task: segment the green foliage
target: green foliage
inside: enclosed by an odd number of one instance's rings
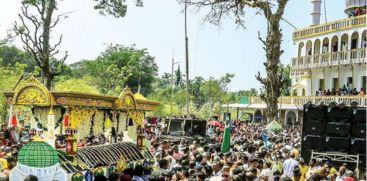
[[[126,15],[127,7],[124,0],[93,0],[98,3],[94,6],[94,9],[99,10],[99,13],[102,15],[106,15],[108,14],[113,16],[117,18],[123,17]]]
[[[281,89],[281,95],[284,96],[290,96],[291,92],[291,86],[290,69],[290,65],[286,65],[280,64],[279,67],[280,71],[282,74],[284,81],[284,83]]]
[[[0,47],[0,57],[2,60],[0,66],[3,67],[10,67],[15,66],[16,63],[19,63],[27,65],[25,71],[30,73],[34,71],[36,66],[34,62],[33,58],[30,54],[26,52],[21,50],[14,46],[5,45]]]
[[[56,85],[55,87],[56,91],[73,91],[87,93],[91,93],[98,94],[100,93],[97,87],[89,84],[91,78],[89,77],[83,77],[83,79],[79,79],[66,76],[62,76],[57,78],[59,79],[56,81]]]
[[[27,67],[27,65],[16,62],[14,66],[12,67],[0,66],[0,114],[0,122],[4,121],[7,112],[6,99],[2,92],[7,91],[11,91],[14,87],[16,83],[24,72]],[[2,64],[2,60],[0,57],[0,64]]]
[[[196,77],[190,81],[189,92],[190,100],[190,104],[189,108],[191,113],[203,118],[208,118],[214,114],[220,114],[222,110],[221,105],[227,103],[239,102],[240,96],[253,96],[257,95],[257,89],[244,90],[236,92],[230,92],[228,87],[234,76],[234,74],[226,74],[218,79],[211,77],[209,79],[205,79],[202,77]],[[181,115],[185,114],[186,110],[186,97],[185,82],[182,81],[179,86],[172,90],[172,76],[168,73],[164,73],[161,78],[157,78],[155,83],[153,85],[155,92],[148,96],[149,99],[160,101],[160,106],[153,114],[162,116]],[[181,75],[176,71],[174,74],[177,82],[177,75]],[[172,115],[171,112],[171,104],[172,106]]]
[[[122,91],[125,86],[129,86],[134,92],[138,91],[139,84],[141,87],[141,94],[149,94],[152,90],[152,85],[158,73],[158,68],[153,57],[149,55],[146,49],[138,49],[133,46],[129,47],[118,45],[111,45],[95,60],[84,60],[70,65],[72,74],[75,77],[82,77],[86,76],[93,77],[91,81],[93,85],[96,85],[102,94],[117,95]]]

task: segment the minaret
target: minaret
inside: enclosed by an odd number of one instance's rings
[[[319,25],[320,24],[321,10],[321,0],[311,0],[312,8],[311,17],[312,15],[312,22],[311,26]]]

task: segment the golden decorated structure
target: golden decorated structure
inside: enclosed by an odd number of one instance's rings
[[[130,88],[126,87],[119,96],[111,96],[77,92],[69,91],[49,91],[42,83],[32,76],[31,78],[22,82],[11,92],[4,92],[8,103],[12,108],[11,114],[15,115],[18,119],[26,124],[27,122],[32,124],[37,119],[43,126],[47,126],[47,113],[51,111],[55,113],[55,123],[58,128],[59,132],[62,132],[62,121],[66,114],[69,118],[68,126],[79,131],[78,139],[87,136],[91,133],[96,134],[104,133],[108,129],[114,127],[118,133],[126,127],[132,125],[125,125],[130,119],[138,126],[143,126],[145,111],[153,111],[159,104],[158,102],[147,100],[144,96],[139,93],[133,94]],[[25,108],[32,109],[27,111]],[[88,129],[93,126],[92,130]]]
[[[60,165],[68,173],[74,173],[82,171],[94,169],[95,164],[90,161],[86,164],[80,160],[91,157],[99,163],[103,163],[105,169],[111,165],[115,164],[120,166],[126,164],[125,160],[138,161],[150,160],[152,157],[145,147],[147,140],[144,139],[143,133],[145,112],[154,110],[160,103],[149,100],[139,93],[134,94],[129,87],[126,87],[119,96],[111,96],[77,92],[69,91],[50,91],[38,80],[33,76],[28,79],[21,81],[13,91],[8,92],[4,92],[10,111],[8,125],[20,127],[25,127],[32,131],[33,137],[37,137],[41,136],[43,141],[49,144],[58,150],[63,152],[60,156]],[[112,155],[104,152],[109,149],[118,150],[120,155],[115,155],[110,158],[102,155]],[[63,142],[60,141],[62,136]],[[121,157],[119,160],[114,159]],[[78,177],[77,173],[74,177]]]

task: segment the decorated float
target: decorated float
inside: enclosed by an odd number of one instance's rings
[[[84,180],[89,180],[99,174],[107,175],[113,172],[118,172],[129,166],[140,164],[147,166],[155,161],[149,151],[149,141],[144,138],[144,119],[146,111],[154,110],[160,103],[148,100],[140,93],[133,94],[127,86],[119,96],[110,96],[76,92],[70,92],[49,91],[42,83],[32,76],[27,80],[22,81],[12,92],[4,92],[10,109],[8,125],[21,133],[18,141],[20,149],[17,166],[11,170],[10,178],[22,179],[30,174],[38,176],[40,180]]]

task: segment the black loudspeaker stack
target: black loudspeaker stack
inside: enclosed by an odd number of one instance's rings
[[[320,152],[336,152],[348,154],[360,154],[360,166],[365,168],[366,164],[365,162],[366,156],[366,108],[339,107],[335,106],[336,107],[319,106],[321,107],[305,105],[304,107],[301,148],[302,157],[308,162],[310,159],[312,150]]]

